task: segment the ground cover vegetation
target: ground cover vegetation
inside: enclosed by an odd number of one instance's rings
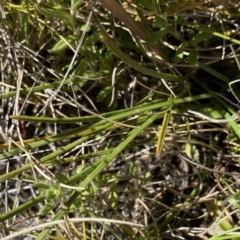
[[[194,0],[71,0],[2,0],[0,4],[0,90],[0,171],[1,194],[0,207],[0,239],[163,239],[240,239],[239,147],[240,129],[239,124],[240,80],[239,52],[240,48],[240,3],[236,0],[229,1],[219,0],[198,1]]]

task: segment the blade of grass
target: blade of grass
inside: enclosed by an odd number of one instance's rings
[[[45,196],[40,195],[35,198],[30,200],[25,203],[22,204],[16,208],[9,211],[5,213],[1,214],[0,215],[0,222],[4,222],[5,220],[9,220],[11,217],[16,216],[19,214],[21,214],[30,208],[35,206],[39,203],[43,201],[45,198]]]
[[[67,151],[68,151],[76,146],[81,144],[88,140],[92,137],[94,138],[97,134],[99,134],[111,125],[113,124],[109,123],[108,123],[103,125],[97,130],[92,132],[92,133],[85,136],[77,140],[72,143],[60,148],[60,149],[40,159],[36,164],[40,163],[42,164],[54,158],[55,157],[60,155]],[[18,169],[0,176],[0,182],[2,182],[17,175],[24,171],[28,170],[30,167],[30,165],[24,165],[24,166]],[[52,141],[55,141],[57,138],[60,139],[64,138],[64,134],[67,134],[65,133],[55,136],[51,137],[51,138],[39,141],[39,142],[28,145],[26,150],[25,151],[28,151],[30,146],[33,148],[37,146],[42,146],[42,144],[48,144]],[[17,148],[19,149],[14,149],[11,151],[11,156],[9,156],[9,152],[1,154],[2,157],[5,158],[13,156],[24,151],[21,148]],[[74,130],[68,131],[68,133],[70,132],[74,132],[75,128]]]
[[[26,145],[27,150],[32,150],[38,147],[63,139],[72,135],[75,136],[81,132],[86,131],[90,131],[85,133],[89,135],[87,135],[78,143],[80,144],[89,139],[97,133],[108,129],[104,127],[102,128],[100,127],[106,124],[106,120],[102,120],[94,124],[90,124],[86,126],[74,129],[61,134],[44,139],[30,144]],[[141,114],[145,111],[149,111],[159,109],[161,109],[163,106],[165,109],[175,105],[181,104],[185,104],[188,102],[199,100],[207,98],[210,98],[214,95],[208,94],[201,94],[203,95],[194,96],[183,98],[178,99],[176,98],[171,101],[171,104],[169,101],[157,103],[152,105],[151,104],[146,106],[145,107],[144,103],[140,109],[138,105],[135,109],[130,109],[130,111],[121,111],[121,114],[119,114],[110,118],[111,120],[115,121],[137,114]],[[0,176],[0,182],[1,182],[20,173],[25,170],[29,169],[29,165],[26,165],[21,168],[7,174]],[[0,160],[6,159],[16,155],[24,151],[19,148],[17,148],[4,153],[0,154]],[[39,160],[41,164],[49,160],[49,154],[44,158]],[[111,126],[112,124],[108,125]]]
[[[152,70],[140,65],[140,64],[132,59],[127,55],[120,50],[111,40],[109,37],[102,35],[101,34],[100,39],[116,56],[120,58],[127,64],[140,72],[150,76],[154,77],[158,79],[162,79],[172,81],[181,81],[186,80],[186,78],[179,76],[168,74],[160,73],[156,71]]]
[[[25,88],[20,90],[20,95],[25,94],[38,92],[42,91],[46,89],[50,89],[58,87],[61,85],[63,85],[63,86],[68,84],[80,81],[79,79],[75,78],[69,78],[63,82],[62,80],[56,81],[52,83],[42,84],[39,86]],[[5,99],[10,98],[16,95],[16,91],[11,91],[9,92],[0,94],[0,99],[7,98]]]
[[[160,129],[157,143],[156,150],[156,155],[160,155],[162,151],[163,147],[166,134],[167,130],[168,122],[169,124],[170,114],[168,110],[164,115],[163,121],[161,126]]]
[[[115,111],[109,113],[101,114],[101,116],[106,117],[115,116],[116,118],[116,115],[123,114],[123,115],[117,117],[118,120],[125,117],[142,113],[146,111],[157,110],[155,109],[160,109],[163,107],[169,108],[172,103],[172,106],[184,104],[188,102],[190,102],[208,98],[211,98],[215,96],[214,94],[210,93],[208,94],[202,94],[200,95],[183,98],[176,98],[172,100],[171,99],[171,103],[168,101],[163,102],[158,100],[143,104],[127,109]],[[12,119],[16,119],[25,121],[42,122],[63,123],[69,123],[80,122],[93,121],[100,120],[95,116],[78,117],[60,118],[38,117],[31,116],[17,115],[13,115],[9,117]],[[111,118],[111,120],[115,119],[114,121],[118,121],[115,118]]]
[[[207,72],[218,78],[223,81],[227,83],[230,83],[230,79],[224,75],[210,67],[210,66],[205,65],[205,64],[198,62],[197,65]]]
[[[107,155],[100,160],[95,163],[91,166],[85,169],[79,174],[76,175],[78,179],[84,177],[82,176],[86,176],[86,178],[81,182],[80,187],[85,187],[103,170],[117,155],[118,154],[125,149],[128,144],[140,133],[148,126],[154,122],[160,115],[159,113],[152,116],[137,129],[133,129],[128,135],[127,139],[119,144],[109,155]],[[58,220],[62,218],[65,213],[67,209],[69,209],[74,202],[80,194],[80,193],[75,191],[73,194],[62,209],[58,211],[53,220]],[[38,240],[44,240],[50,230],[50,228],[45,228],[39,235],[37,239]],[[77,181],[76,180],[76,176],[75,178],[71,178],[68,182],[69,183]]]
[[[212,93],[215,98],[220,104],[222,106],[216,106],[215,110],[219,110],[217,111],[221,114],[222,112],[224,115],[223,117],[227,120],[232,119],[228,123],[239,138],[240,138],[240,128],[238,124],[236,122],[229,113],[234,114],[235,114],[235,112],[233,108],[219,97],[219,96],[213,93]],[[205,89],[205,91],[209,92],[209,91],[205,86],[201,84],[201,82],[196,79],[194,80]],[[226,81],[224,80],[228,79],[224,76],[220,76],[225,83]],[[210,73],[213,73],[214,77],[215,75],[216,77],[215,72],[216,71],[212,71],[210,68]],[[229,79],[229,81],[228,84],[230,81]],[[227,112],[226,110],[227,108]]]
[[[142,40],[143,40],[148,36],[148,32],[146,28],[140,23],[135,21],[128,12],[126,12],[124,8],[115,0],[99,0],[100,3],[105,7],[114,15],[122,21],[130,30]],[[169,59],[165,52],[156,44],[152,44],[150,47],[154,54],[158,55],[161,61],[168,61]]]
[[[132,116],[133,115],[141,114],[146,111],[150,111],[163,108],[168,108],[172,105],[173,106],[180,104],[184,104],[184,105],[188,102],[190,102],[208,98],[215,96],[214,94],[200,94],[202,95],[188,97],[184,98],[179,98],[181,99],[176,98],[171,101],[171,104],[169,101],[152,104],[151,103],[147,104],[139,105],[128,110],[122,110],[113,112],[109,114],[110,115],[114,114],[115,116],[109,118],[113,121],[118,121],[123,118]],[[100,122],[96,123],[93,125],[87,125],[87,126],[68,131],[64,133],[36,142],[32,144],[27,144],[27,148],[32,150],[33,149],[47,144],[70,136],[73,135],[77,136],[78,133],[85,130],[90,129],[92,130],[106,123],[105,119],[100,121]],[[0,154],[0,160],[8,158],[13,156],[22,152],[22,150],[20,149],[14,149],[2,154]],[[23,118],[19,117],[18,119],[21,119],[26,121],[30,121],[32,120],[40,122],[41,122],[42,119],[44,122],[44,118],[41,119],[41,117],[35,118],[37,117],[32,117],[24,116]],[[48,121],[57,122],[58,120],[59,119],[45,118],[46,122]],[[86,117],[85,120],[87,119]]]

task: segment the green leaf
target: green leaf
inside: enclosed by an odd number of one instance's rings
[[[145,45],[147,46],[151,45],[156,42],[164,36],[169,32],[168,28],[163,28],[158,31],[148,35],[146,39],[145,40]]]
[[[83,58],[80,62],[79,60],[79,63],[75,69],[74,71],[74,75],[81,76],[83,76],[87,68],[88,64],[87,59]]]
[[[61,183],[63,183],[63,184],[67,182],[68,180],[68,178],[64,175],[61,173],[59,172],[55,174],[56,179]]]
[[[219,227],[220,225],[221,230],[226,231],[230,230],[232,227],[230,223],[226,220],[223,220],[219,222]]]
[[[98,42],[99,38],[99,36],[101,32],[100,30],[95,30],[94,33],[90,34],[92,35],[86,36],[86,37],[84,41],[84,46],[87,47],[85,46],[90,46],[92,49],[93,44],[97,42]]]
[[[189,143],[186,143],[185,150],[185,152],[189,159],[191,159],[195,161],[198,161],[199,160],[199,156],[200,154],[197,148],[197,146]]]
[[[229,199],[227,201],[235,207],[235,208],[240,209],[240,191],[239,191],[235,193],[233,197],[229,197]]]
[[[60,40],[54,45],[52,49],[48,50],[51,52],[54,53],[59,53],[63,52],[67,47],[71,48],[68,46],[74,45],[75,47],[76,36],[72,35],[70,35],[65,38]]]
[[[191,43],[195,45],[201,42],[211,38],[213,37],[213,33],[209,30],[203,31],[205,30],[200,30],[190,41]]]
[[[106,98],[111,92],[111,88],[112,87],[108,86],[104,88],[99,92],[98,96],[97,94],[97,99],[96,100],[98,103],[104,101]]]
[[[44,195],[46,199],[53,200],[51,199],[56,199],[54,200],[58,199],[62,192],[61,193],[61,188],[54,183],[49,183],[48,188],[49,189],[45,189],[42,191],[42,195]]]
[[[39,189],[48,189],[49,187],[47,184],[43,183],[39,183],[41,182],[37,183],[34,183],[32,186]]]
[[[72,11],[76,11],[79,6],[82,2],[82,0],[75,0],[71,1],[72,4],[71,9]]]
[[[185,44],[180,44],[177,49],[176,53],[175,54],[174,62],[176,62],[176,63],[182,60],[184,55],[183,53],[185,46]]]
[[[89,23],[87,24],[85,24],[80,27],[80,30],[83,31],[89,32],[91,29],[91,24]]]
[[[62,9],[56,8],[42,7],[42,5],[37,5],[36,7],[39,12],[40,13],[48,17],[53,17],[58,18],[62,20],[66,23],[66,25],[71,27],[73,30],[74,28],[73,20],[70,15],[70,14]]]
[[[154,26],[156,27],[160,27],[160,26],[162,27],[165,26],[163,27],[167,26],[167,22],[166,18],[168,18],[164,15],[157,15],[154,20],[153,23]]]
[[[240,201],[240,191],[237,191],[234,195],[234,197],[236,200]]]
[[[191,51],[188,57],[188,60],[189,64],[195,65],[197,62],[199,56],[199,52],[195,50]]]
[[[45,214],[44,215],[46,214],[53,209],[56,205],[57,204],[53,201],[51,201],[49,202],[40,209],[41,214]]]
[[[112,184],[109,194],[108,198],[109,200],[109,205],[111,205],[111,207],[115,207],[118,201],[117,188],[117,183],[113,183],[115,184]]]

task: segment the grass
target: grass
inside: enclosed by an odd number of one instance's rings
[[[238,1],[211,1],[207,2],[189,1],[145,1],[141,0],[127,1],[109,0],[89,1],[34,1],[30,0],[8,1],[1,2],[0,37],[1,88],[0,99],[2,104],[0,129],[1,193],[0,215],[1,239],[14,239],[28,236],[32,239],[207,239],[215,240],[226,239],[240,239],[239,222],[239,144],[240,130],[238,122],[239,100],[239,30],[240,18]]]

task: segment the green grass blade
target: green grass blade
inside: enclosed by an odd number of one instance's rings
[[[80,185],[80,187],[87,186],[104,168],[113,160],[115,156],[125,149],[126,146],[140,133],[148,126],[154,122],[160,115],[161,114],[155,114],[152,116],[144,123],[137,129],[133,129],[129,134],[127,139],[118,145],[114,150],[114,151],[104,157],[96,163],[89,167],[85,170],[82,171],[81,175],[85,175],[90,170],[91,172]],[[54,220],[56,220],[61,219],[67,209],[70,208],[75,199],[77,198],[80,193],[78,192],[74,192],[74,194],[70,197],[69,201],[65,204],[66,209],[62,209],[55,215]],[[50,229],[44,229],[39,235],[37,239],[38,240],[44,240],[47,235]]]
[[[183,77],[170,74],[158,73],[158,72],[147,68],[143,66],[142,66],[137,62],[133,60],[127,55],[120,50],[108,37],[102,35],[101,34],[100,39],[116,56],[120,58],[128,65],[132,67],[142,73],[146,74],[146,75],[154,77],[158,79],[162,79],[172,81],[182,81],[187,79]]]

